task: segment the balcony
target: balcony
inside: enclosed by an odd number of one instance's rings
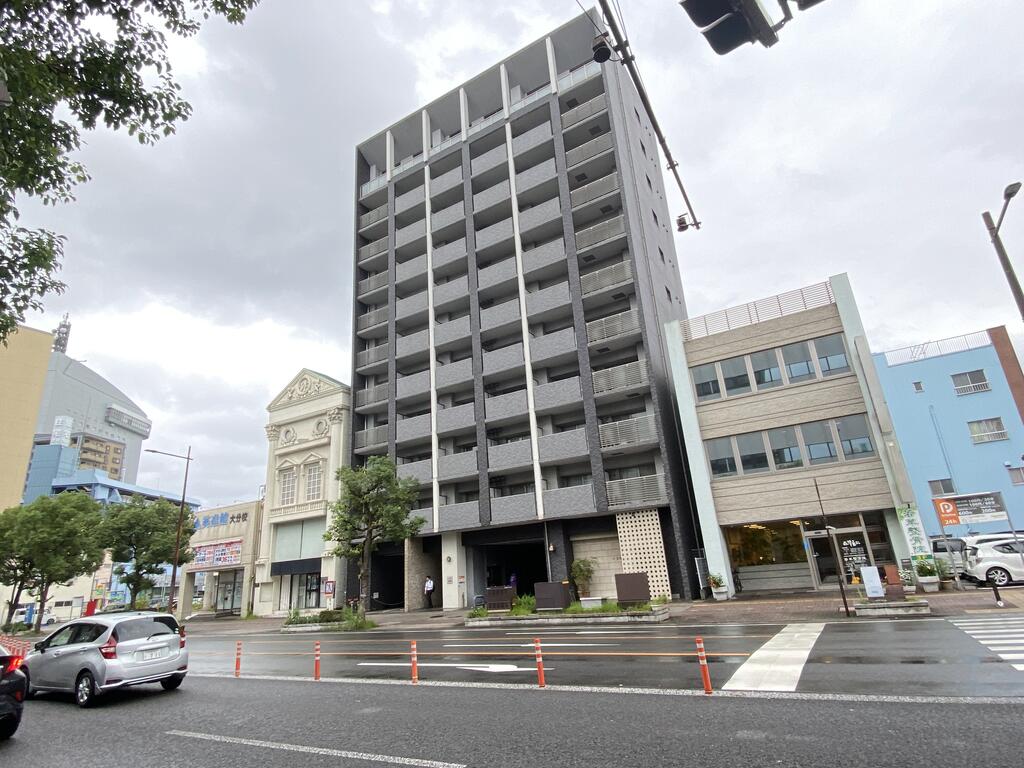
[[[356,326],[358,332],[367,330],[373,327],[387,322],[389,315],[387,307],[380,307],[357,317]]]
[[[510,187],[508,179],[504,179],[498,183],[473,195],[473,210],[478,213],[506,200],[510,198]]]
[[[281,523],[327,515],[327,500],[318,500],[309,502],[280,506],[271,507],[268,512],[268,520],[272,523]]]
[[[388,250],[388,237],[383,237],[366,245],[360,246],[357,251],[358,261],[361,264],[371,258],[379,254],[384,253]]]
[[[394,208],[396,214],[401,213],[409,209],[418,204],[423,204],[425,201],[425,191],[423,185],[400,195],[396,196]]]
[[[442,481],[450,481],[468,479],[479,475],[478,458],[477,449],[460,453],[449,454],[440,456],[438,460],[438,479]]]
[[[583,427],[573,430],[543,435],[538,438],[538,451],[540,461],[546,464],[576,460],[589,457],[589,450],[586,431]]]
[[[507,161],[507,153],[505,144],[504,143],[496,147],[471,160],[471,172],[474,176],[483,172],[491,169]]]
[[[478,252],[503,242],[511,241],[513,236],[513,230],[512,217],[508,218],[486,227],[476,232],[476,248]]]
[[[984,381],[982,382],[972,383],[964,385],[954,386],[955,394],[960,396],[982,392],[990,391],[991,387],[989,381]]]
[[[544,122],[513,138],[512,143],[514,155],[518,155],[526,151],[543,144],[552,138],[551,126],[550,122]]]
[[[517,194],[521,194],[535,187],[544,182],[555,178],[556,174],[555,160],[552,157],[546,160],[516,174],[516,186]]]
[[[666,505],[668,501],[664,474],[658,474],[612,481],[606,483],[609,509],[624,508],[642,506],[653,506]]]
[[[580,66],[557,78],[557,89],[560,94],[601,73],[601,64],[593,61],[589,61],[585,64]]]
[[[386,203],[366,213],[360,215],[358,221],[358,228],[360,231],[380,221],[386,220],[388,212],[388,207]]]
[[[435,285],[433,295],[433,300],[435,312],[442,313],[449,310],[451,306],[467,298],[469,294],[468,278],[465,274],[443,283]]]
[[[368,388],[356,391],[355,396],[355,406],[357,410],[371,407],[371,406],[387,402],[389,395],[389,387],[388,383],[383,383]]]
[[[431,230],[435,231],[454,224],[465,218],[464,205],[461,199],[458,202],[436,212],[431,214]]]
[[[543,98],[552,92],[550,82],[527,94],[517,101],[513,103],[509,108],[510,113],[515,112]]]
[[[618,191],[620,184],[619,175],[616,171],[607,175],[574,190],[570,193],[571,208],[575,208]]]
[[[531,231],[547,223],[560,219],[561,215],[561,209],[558,197],[553,197],[539,204],[523,210],[519,212],[519,227],[521,233],[525,239]]]
[[[631,390],[648,386],[648,378],[645,361],[636,361],[593,372],[593,387],[595,396],[615,392]]]
[[[358,281],[357,286],[357,296],[361,298],[369,294],[384,288],[388,287],[388,276],[387,272],[380,272]]]
[[[622,261],[615,264],[581,275],[581,288],[584,296],[590,295],[611,287],[632,281],[633,275],[631,264],[627,261]]]
[[[528,278],[540,272],[550,272],[555,265],[564,264],[566,258],[564,240],[559,237],[535,248],[524,250],[522,255],[524,276]]]
[[[549,315],[556,310],[571,305],[571,301],[568,282],[560,282],[537,291],[527,294],[526,299],[527,314],[531,322],[543,320],[545,315]]]
[[[478,273],[478,291],[504,286],[509,288],[517,283],[516,261],[515,257],[510,257],[482,269]]]
[[[498,395],[485,397],[485,418],[488,426],[496,426],[501,422],[515,421],[527,415],[527,395],[525,389]],[[579,402],[578,397],[575,402]]]
[[[607,108],[607,99],[605,94],[602,93],[597,96],[582,104],[565,112],[561,116],[562,129],[564,130],[594,115],[604,112]]]
[[[464,316],[447,322],[436,324],[434,330],[434,343],[437,350],[443,350],[455,343],[468,339],[471,331],[470,320],[468,316]]]
[[[441,506],[438,511],[438,531],[453,530],[468,528],[476,528],[480,526],[479,501],[471,501]]]
[[[971,433],[972,443],[977,444],[1006,440],[1008,439],[1008,432],[1005,430],[1000,430],[981,433]]]
[[[594,499],[593,486],[588,484],[545,490],[543,496],[545,518],[557,518],[582,516],[596,513],[596,505]]]
[[[463,180],[461,165],[431,180],[430,185],[431,195],[436,196],[448,191],[461,184]]]
[[[396,440],[399,442],[405,442],[422,439],[428,437],[431,433],[431,413],[426,413],[414,417],[406,418],[400,418],[397,422]]]
[[[504,119],[504,110],[500,108],[490,114],[472,123],[467,130],[467,135],[472,135],[481,131],[488,127],[497,123]]]
[[[387,343],[359,351],[356,356],[356,365],[359,370],[371,367],[383,366],[386,367],[386,363],[389,357],[391,348]]]
[[[581,400],[580,380],[578,376],[537,385],[534,390],[534,398],[535,410],[539,413],[546,412],[579,404]]]
[[[397,230],[395,235],[396,249],[401,248],[426,237],[426,229],[425,220],[421,219]]]
[[[435,368],[435,381],[438,392],[457,387],[473,380],[472,358],[468,358],[444,365],[438,364]]]
[[[588,341],[591,345],[611,339],[631,334],[636,334],[640,332],[639,312],[635,309],[631,309],[626,311],[591,321],[586,324]]]
[[[533,458],[530,438],[525,438],[512,442],[488,446],[488,470],[493,471],[518,469],[530,466]]]
[[[609,132],[602,135],[566,152],[566,164],[569,169],[589,159],[605,152],[611,149],[613,145],[612,136]]]
[[[530,348],[531,360],[536,364],[547,363],[552,360],[560,357],[576,359],[577,355],[577,342],[574,328],[570,327],[535,337],[530,340]]]
[[[397,475],[401,478],[412,478],[418,481],[422,485],[429,484],[432,478],[432,462],[430,458],[418,461],[401,464],[397,466]]]
[[[654,414],[646,414],[641,416],[613,422],[604,423],[599,426],[600,444],[602,449],[622,449],[657,442],[658,435]]]
[[[424,329],[405,336],[398,336],[396,344],[396,359],[402,359],[420,353],[424,353],[428,352],[429,346],[428,330]]]
[[[396,283],[400,285],[406,282],[414,279],[426,273],[426,269],[427,261],[425,253],[414,258],[396,265]]]
[[[512,299],[480,310],[481,330],[486,331],[509,327],[519,322],[520,316],[519,298]]]
[[[388,424],[363,430],[355,431],[354,436],[354,446],[356,449],[369,448],[386,445],[388,437]]]
[[[396,394],[398,399],[404,399],[422,396],[428,393],[430,388],[430,375],[428,369],[412,374],[398,377],[397,381]]]
[[[393,172],[393,177],[397,177],[398,175],[420,163],[425,159],[422,151],[395,164]]]
[[[428,306],[428,298],[426,290],[398,300],[395,306],[395,315],[398,320],[408,319],[426,313]]]
[[[472,401],[461,405],[440,409],[437,414],[437,434],[447,433],[472,427],[476,425],[475,410],[475,405]]]
[[[536,519],[536,499],[534,491],[508,496],[495,496],[491,498],[491,523],[498,524],[518,522]]]
[[[603,242],[625,234],[625,223],[624,216],[620,215],[575,232],[575,237],[577,253]]]
[[[483,372],[485,376],[498,374],[514,370],[524,365],[523,344],[519,342],[503,348],[483,353]]]
[[[387,175],[382,174],[364,183],[360,187],[360,197],[364,197],[377,190],[386,186],[387,184]]]
[[[432,264],[434,269],[438,270],[466,258],[467,254],[466,237],[460,237],[459,239],[434,248],[432,252]]]

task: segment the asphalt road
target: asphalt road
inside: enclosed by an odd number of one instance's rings
[[[831,766],[1018,765],[1022,705],[707,697],[702,695],[646,695],[538,690],[195,678],[169,694],[153,686],[112,694],[93,710],[79,710],[66,696],[45,696],[29,703],[22,728],[13,740],[0,745],[0,765],[40,768],[72,766],[195,768],[290,766],[342,768],[373,765],[472,766],[621,768],[625,766]]]

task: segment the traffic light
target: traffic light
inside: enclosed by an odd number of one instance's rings
[[[721,56],[747,43],[760,42],[767,47],[774,44],[778,39],[770,18],[757,0],[680,0],[680,4],[693,22],[701,31],[714,51]],[[808,0],[812,3],[822,0]]]

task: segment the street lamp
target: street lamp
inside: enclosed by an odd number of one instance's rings
[[[1011,199],[1018,193],[1022,185],[1019,181],[1010,184],[1004,189],[1003,204],[997,223],[993,223],[991,215],[987,210],[981,214],[1004,272],[1022,318],[1024,320],[1024,294],[999,235],[999,231],[1008,206]]]
[[[191,455],[191,446],[188,446],[186,456],[147,448],[146,452],[168,456],[185,460],[185,469],[183,487],[179,508],[179,514],[176,529],[175,550],[172,569],[168,599],[168,612],[174,615],[175,589],[178,563],[180,555],[181,535],[185,511],[188,476],[190,463],[193,459]]]

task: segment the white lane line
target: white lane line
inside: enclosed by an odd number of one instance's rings
[[[540,636],[542,639],[545,633],[563,635],[567,634],[582,635],[603,635],[607,634],[616,635],[642,635],[656,630],[602,630],[580,631],[559,631],[555,629],[548,630],[539,630],[535,632],[505,632],[505,636],[526,636],[533,637]]]
[[[446,644],[442,646],[445,648],[534,648],[534,643],[483,643],[479,644]],[[542,642],[542,648],[567,647],[571,648],[582,647],[616,647],[621,644],[615,643],[564,643]]]
[[[536,667],[520,667],[515,664],[504,664],[500,663],[490,664],[483,663],[479,664],[465,663],[418,663],[418,668],[430,667],[439,668],[454,668],[471,671],[498,673],[517,672],[536,672]],[[369,667],[410,667],[410,662],[360,662],[356,666]],[[555,667],[545,666],[546,670],[551,671]]]
[[[996,629],[970,630],[966,632],[968,635],[976,637],[981,636],[1019,635],[1024,634],[1024,628],[1019,629]]]
[[[1008,660],[1017,661],[1024,660],[1024,653],[1000,653],[999,655],[1001,659]]]
[[[990,650],[998,652],[1001,651],[1024,651],[1024,645],[1011,645],[991,644],[986,645]]]
[[[296,752],[399,765],[416,766],[423,768],[468,768],[465,764],[453,763],[420,759],[332,749],[218,735],[186,731],[172,730],[164,733],[174,736],[240,745]]]
[[[744,662],[723,687],[724,690],[782,691],[795,691],[804,666],[815,643],[825,627],[824,623],[789,624],[757,650]]]

